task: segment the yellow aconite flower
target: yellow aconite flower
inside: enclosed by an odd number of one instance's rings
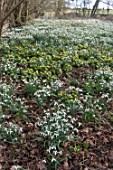
[[[51,66],[47,66],[47,68],[51,68]]]
[[[34,73],[32,73],[35,77],[37,75],[35,71]]]
[[[32,68],[28,68],[28,72],[31,73],[33,72],[33,69]]]
[[[109,56],[108,61],[113,61],[113,58],[111,56],[110,58]]]
[[[52,77],[52,79],[55,79],[56,78],[53,74]]]
[[[14,56],[10,54],[8,56],[9,58]]]
[[[73,96],[71,95],[68,97],[71,99],[73,99]]]
[[[32,58],[31,57],[30,62],[35,62],[35,60],[36,59]]]
[[[15,48],[19,49],[20,47],[19,46],[15,46]]]
[[[100,57],[103,58],[103,59],[107,57],[103,55]]]
[[[58,96],[62,96],[62,93],[58,93]]]
[[[22,57],[18,56],[18,60],[21,60],[21,58]]]
[[[35,73],[38,74],[38,70],[37,69]]]

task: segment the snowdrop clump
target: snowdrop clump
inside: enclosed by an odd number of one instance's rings
[[[76,123],[76,119],[71,117],[72,116],[68,115],[64,105],[61,105],[55,101],[54,102],[54,107],[53,105],[54,110],[51,108],[47,110],[44,111],[44,115],[43,120],[40,120],[40,118],[36,124],[41,128],[40,136],[41,135],[44,139],[44,145],[47,149],[47,151],[48,153],[53,155],[52,162],[54,157],[54,161],[57,161],[57,157],[60,155],[62,155],[62,151],[61,144],[66,141],[71,141],[76,136],[73,134],[78,133],[78,129],[74,127]],[[70,131],[74,130],[73,131],[73,132]]]
[[[0,140],[2,140],[10,143],[14,143],[18,142],[19,138],[19,136],[23,130],[22,128],[17,125],[12,123],[13,122],[6,122],[0,125],[0,132],[1,136],[0,134]]]
[[[109,32],[110,36],[112,34],[110,33],[113,26],[113,24],[108,22],[109,23],[104,24],[104,22],[98,20],[94,20],[88,19],[90,20],[70,20],[72,21],[64,20],[47,20],[38,20],[35,22],[31,24],[32,23],[28,23],[28,25],[21,28],[16,28],[4,34],[10,36],[11,38],[18,39],[33,39],[34,34],[35,35],[39,35],[41,36],[45,35],[55,37],[60,37],[60,36],[65,38],[66,37],[73,40],[77,43],[81,43],[88,39],[91,40],[93,40],[89,42],[93,44],[98,42],[99,45],[100,41],[104,41],[107,45],[110,41],[111,42],[112,37],[105,36],[105,34]],[[100,40],[96,38],[100,36]],[[72,24],[73,26],[70,25]],[[37,26],[38,24],[38,28]],[[60,24],[60,28],[59,26]]]

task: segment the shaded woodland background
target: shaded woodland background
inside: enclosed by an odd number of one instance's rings
[[[76,18],[80,17],[87,18],[92,17],[101,18],[99,17],[106,18],[112,20],[113,16],[112,18],[113,11],[112,9],[113,5],[113,1],[109,0],[103,0],[105,1],[99,0],[95,0],[94,4],[92,7],[92,9],[90,8],[89,7],[92,2],[91,0],[80,0],[82,1],[74,0],[0,0],[0,37],[1,37],[3,33],[7,28],[18,27],[23,25],[26,24],[27,21],[37,18],[62,18]],[[106,5],[106,9],[99,9],[98,7],[100,2],[103,2],[104,5]],[[71,7],[70,9],[70,4],[74,3],[73,10]],[[79,6],[78,4],[79,1]]]

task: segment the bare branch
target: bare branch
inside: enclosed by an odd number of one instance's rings
[[[21,3],[25,1],[26,0],[20,0],[17,4],[12,7],[4,16],[3,19],[3,23],[10,15],[17,7],[21,5]]]

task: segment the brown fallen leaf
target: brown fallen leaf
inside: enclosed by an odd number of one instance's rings
[[[100,131],[95,134],[98,136],[99,136],[103,133]]]
[[[11,167],[10,170],[15,170],[15,168],[13,167]]]
[[[2,170],[2,165],[0,163],[0,170]]]
[[[113,151],[110,151],[109,156],[108,155],[109,160],[113,162]]]
[[[21,133],[21,138],[24,138],[22,139],[26,138],[26,134],[25,133]]]
[[[85,166],[84,170],[88,170],[87,166],[86,168]]]
[[[42,161],[41,161],[37,164],[37,168],[40,170],[44,170],[46,167],[44,162]]]
[[[96,146],[95,145],[95,143],[92,139],[88,139],[86,140],[89,146],[90,145],[92,147]]]
[[[105,143],[109,142],[108,138],[107,137],[103,137],[103,143]]]
[[[69,144],[69,142],[65,142],[63,146],[64,146],[65,149]]]
[[[88,128],[84,128],[82,131],[82,132],[87,134],[88,132],[89,134],[89,128],[87,127]]]
[[[63,165],[63,169],[65,170],[69,170],[69,167],[68,160],[66,159]]]

